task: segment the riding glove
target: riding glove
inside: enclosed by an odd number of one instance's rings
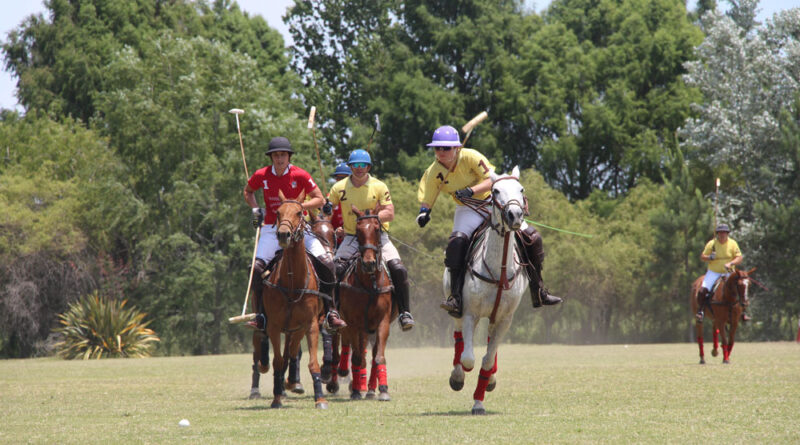
[[[716,252],[711,252],[710,256],[709,254],[709,259],[712,260],[714,260],[716,257]]]
[[[466,187],[466,188],[458,190],[455,193],[455,197],[460,200],[461,200],[472,197],[474,193],[472,189],[470,187]]]
[[[330,201],[326,200],[325,204],[322,207],[322,213],[326,215],[332,215],[333,209],[332,203]]]
[[[419,226],[421,228],[425,226],[430,220],[430,215],[431,209],[423,207],[421,207],[418,216],[416,217],[416,221]]]
[[[265,209],[258,207],[256,208],[252,208],[252,223],[254,228],[259,228],[262,224],[264,220],[265,216]]]

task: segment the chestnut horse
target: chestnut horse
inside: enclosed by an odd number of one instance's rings
[[[318,317],[321,310],[319,284],[310,259],[305,251],[304,240],[305,222],[302,203],[305,194],[301,192],[300,196],[295,200],[287,200],[280,192],[281,203],[277,210],[277,225],[276,234],[283,253],[273,272],[264,284],[263,301],[267,319],[267,333],[275,352],[273,359],[274,382],[272,408],[282,408],[281,400],[284,390],[284,376],[289,358],[298,356],[301,339],[306,336],[309,355],[309,368],[313,383],[315,404],[317,408],[326,409],[328,405],[323,396],[319,365],[317,357],[317,348],[319,337]],[[281,333],[285,333],[285,344],[281,354]]]
[[[362,212],[352,205],[353,212],[357,215],[356,224],[356,237],[358,241],[360,254],[350,266],[339,284],[340,311],[343,318],[347,320],[348,326],[342,330],[342,344],[350,347],[352,368],[351,399],[357,400],[362,398],[361,391],[368,391],[366,398],[374,398],[376,385],[379,391],[378,400],[390,401],[386,368],[385,352],[391,321],[398,315],[392,301],[392,287],[386,265],[382,262],[380,241],[382,229],[377,210]],[[373,344],[373,358],[368,389],[366,369],[366,350],[369,335]]]
[[[756,269],[754,268],[748,271],[738,270],[722,276],[720,284],[716,286],[709,304],[704,307],[705,313],[705,318],[712,318],[713,347],[712,356],[718,356],[718,336],[721,331],[723,358],[723,364],[730,364],[730,356],[734,343],[735,335],[744,306],[748,303],[748,296],[750,280],[748,275]],[[705,302],[698,302],[698,294],[701,288],[704,276],[700,276],[693,284],[690,302],[693,314],[697,312],[699,305]],[[703,335],[703,321],[696,321],[696,335],[699,349],[700,363],[705,365]]]
[[[337,372],[337,368],[340,360],[339,347],[340,337],[337,332],[329,333],[325,329],[321,329],[323,341],[323,364],[321,368],[321,377],[328,391],[335,394],[339,388]],[[309,219],[311,227],[311,231],[319,240],[328,253],[334,256],[337,245],[335,231],[330,216],[320,213],[317,215],[311,213]]]

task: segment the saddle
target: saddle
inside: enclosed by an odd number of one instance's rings
[[[473,233],[466,254],[466,259],[464,273],[469,270],[477,278],[489,283],[495,284],[498,281],[493,277],[486,277],[478,273],[474,269],[475,263],[477,259],[478,248],[485,237],[487,231],[490,227],[489,221],[485,220]],[[521,237],[522,235],[520,231],[516,231],[514,247],[517,258],[526,258],[524,249],[521,244]],[[509,277],[508,281],[511,282],[516,278],[516,273],[513,277]]]

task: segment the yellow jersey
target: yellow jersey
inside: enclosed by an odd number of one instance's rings
[[[709,262],[708,269],[717,273],[726,273],[724,265],[738,256],[742,256],[740,249],[736,241],[729,237],[725,244],[721,244],[716,237],[707,243],[703,251],[703,255],[709,255],[713,252],[715,252],[715,259]]]
[[[343,224],[343,228],[346,234],[351,235],[356,235],[356,214],[351,210],[351,205],[355,205],[360,211],[372,210],[379,204],[383,205],[392,204],[391,197],[387,186],[381,181],[369,175],[366,183],[359,187],[355,187],[349,176],[337,182],[331,188],[328,198],[331,203],[335,206],[339,203],[342,212]],[[383,230],[388,231],[389,227],[389,222],[382,222]]]
[[[418,189],[418,199],[420,203],[432,204],[441,185],[441,192],[450,194],[458,206],[464,204],[455,197],[454,192],[464,188],[474,186],[489,177],[494,168],[485,156],[476,150],[467,148],[461,148],[456,161],[455,168],[448,174],[447,168],[436,160],[427,168],[420,181]],[[490,190],[483,193],[474,195],[474,199],[485,199],[491,195]]]

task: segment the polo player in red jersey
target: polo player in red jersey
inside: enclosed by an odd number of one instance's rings
[[[280,249],[276,233],[277,209],[281,203],[280,192],[288,199],[297,198],[303,191],[309,199],[302,203],[303,210],[318,209],[325,202],[322,193],[307,171],[290,163],[291,156],[294,152],[288,139],[284,137],[271,138],[268,149],[265,154],[271,158],[273,164],[255,171],[248,181],[243,191],[244,199],[252,210],[252,224],[257,228],[263,225],[257,249],[256,258],[253,270],[253,284],[254,300],[258,304],[257,327],[262,330],[266,325],[262,298],[264,273],[271,268],[276,252]],[[323,298],[328,326],[335,330],[346,326],[332,303],[335,280],[333,259],[316,237],[308,232],[304,237],[305,248],[312,254],[312,262],[320,281],[320,292],[331,298]],[[255,191],[262,189],[266,208],[260,208],[255,198]]]

